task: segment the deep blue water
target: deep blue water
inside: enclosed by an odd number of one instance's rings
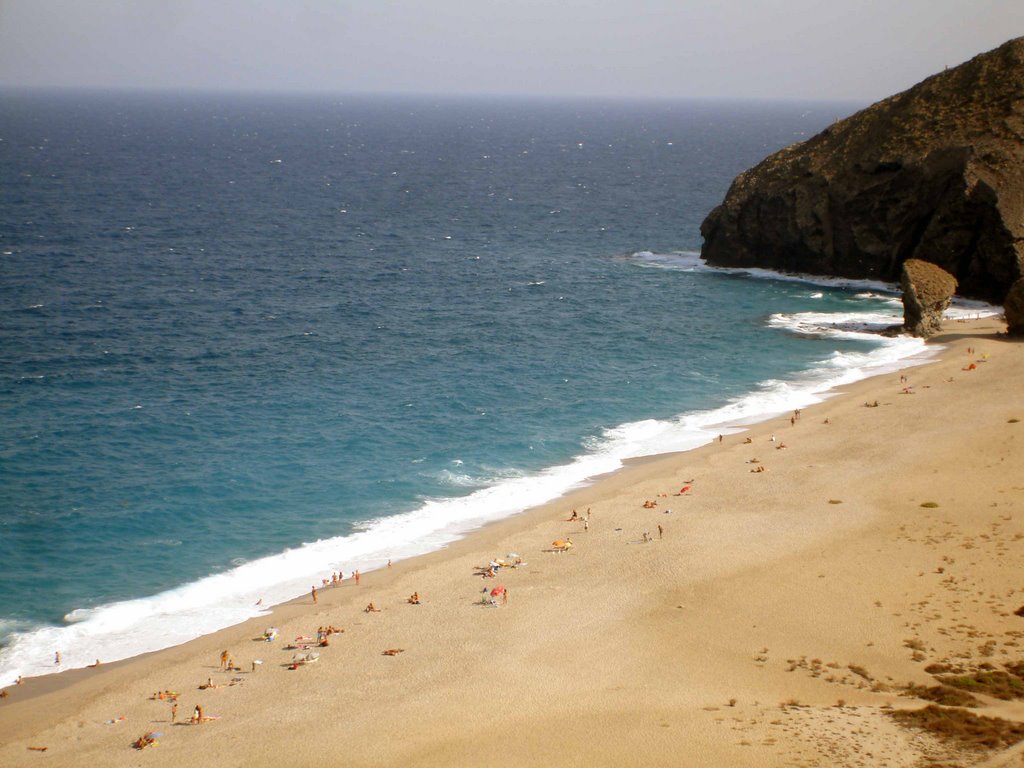
[[[713,409],[758,390],[758,383],[786,379],[841,354],[866,354],[876,346],[861,338],[789,333],[765,321],[774,313],[848,312],[866,302],[852,292],[698,269],[699,224],[741,169],[853,111],[853,105],[620,102],[616,104],[100,94],[0,94],[0,634],[55,629],[44,635],[23,635],[17,660],[0,652],[0,672],[31,671],[25,639],[72,642],[58,631],[85,611],[129,599],[144,599],[309,542],[349,536],[339,545],[337,568],[390,549],[397,555],[420,534],[379,529],[373,546],[349,547],[369,519],[413,512],[447,515],[444,500],[536,476],[581,456],[613,452],[617,426]],[[278,570],[308,583],[301,563]]]

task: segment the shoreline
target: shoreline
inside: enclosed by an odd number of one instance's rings
[[[470,734],[494,726],[494,718],[466,707],[486,694],[482,681],[505,685],[498,690],[529,696],[550,688],[552,699],[536,706],[562,726],[562,736],[587,753],[586,738],[561,715],[570,692],[580,694],[580,677],[592,682],[618,680],[613,706],[582,696],[590,736],[608,726],[626,745],[635,743],[604,720],[609,705],[628,725],[669,699],[688,713],[735,708],[770,731],[752,711],[773,686],[746,668],[770,668],[770,653],[750,651],[765,662],[736,658],[735,645],[795,645],[792,626],[809,620],[803,613],[780,620],[788,611],[773,600],[741,610],[708,613],[706,595],[713,592],[726,606],[740,595],[755,601],[773,581],[767,573],[804,583],[800,562],[834,551],[841,562],[844,548],[863,534],[885,548],[891,536],[870,533],[893,516],[883,484],[873,487],[864,472],[889,469],[884,445],[876,445],[848,422],[892,415],[897,426],[873,419],[875,432],[900,436],[909,419],[921,418],[919,403],[942,398],[942,414],[957,414],[955,385],[961,376],[985,382],[990,364],[965,374],[955,374],[970,340],[978,340],[1000,365],[1014,363],[1022,372],[1021,346],[993,334],[1003,326],[996,318],[947,325],[947,332],[933,341],[950,346],[908,373],[914,381],[928,381],[926,397],[900,397],[889,372],[848,384],[805,410],[796,425],[777,417],[743,427],[744,431],[689,451],[643,457],[539,507],[488,524],[441,549],[363,575],[362,584],[321,590],[317,606],[302,597],[273,607],[270,613],[169,648],[102,666],[28,679],[0,705],[0,761],[25,765],[27,742],[45,740],[53,747],[46,758],[72,765],[80,749],[110,765],[129,764],[135,752],[122,746],[130,732],[123,729],[111,743],[94,714],[124,700],[132,739],[165,707],[145,700],[142,690],[163,690],[157,679],[183,692],[182,712],[192,709],[196,683],[215,672],[220,647],[235,648],[242,667],[236,708],[210,727],[225,735],[259,725],[261,750],[302,746],[295,764],[312,765],[327,754],[304,742],[311,734],[293,699],[326,691],[318,681],[309,691],[298,678],[325,679],[359,705],[359,715],[323,704],[360,738],[344,744],[354,765],[393,764],[409,759],[409,749],[429,765],[459,764],[454,755],[480,757],[476,747],[442,718],[421,714],[408,745],[375,744],[371,736],[432,698],[431,691],[445,691],[435,706],[450,718],[454,710],[467,719]],[[342,623],[347,631],[334,647],[324,649],[322,662],[308,669],[282,671],[268,660],[282,658],[278,646],[251,642],[268,625],[281,626],[283,640],[298,626],[308,632],[323,623]],[[477,608],[472,600],[482,584],[472,576],[472,566],[509,551],[522,552],[528,566],[498,576],[511,592],[510,604],[496,610]],[[927,677],[891,637],[883,651],[847,648],[846,655],[864,654],[865,659],[844,662],[923,683]],[[714,746],[666,713],[664,733],[655,732],[650,748],[660,755],[669,734],[672,746],[699,744],[720,760],[732,760],[734,744]],[[209,731],[197,734],[188,729],[165,729],[164,748],[148,756],[174,762],[196,734],[208,748]],[[836,682],[858,706],[900,706],[900,696]],[[662,644],[705,660],[703,670],[660,670]],[[390,660],[363,653],[384,643],[379,627],[398,613],[401,617],[386,635],[407,648],[404,657]],[[573,655],[553,659],[543,653],[565,642],[578,649],[598,672],[577,669],[568,675],[557,662],[574,661]],[[804,489],[831,487],[841,503],[812,510],[784,479]],[[689,632],[706,633],[726,654],[679,637],[679,620],[697,610],[703,625],[688,624]],[[711,703],[691,700],[715,688],[714,673],[734,685],[742,704],[729,705],[727,696]],[[565,520],[567,509],[595,509],[591,530],[581,531]],[[651,690],[683,675],[690,683],[648,699],[632,683],[639,679]],[[564,556],[542,552],[545,543],[571,534],[578,546]],[[830,433],[839,433],[859,461],[842,466]],[[426,604],[415,609],[401,604],[406,590],[421,582]],[[668,537],[651,548],[636,538],[664,523]],[[513,746],[507,734],[500,742],[528,764],[542,764],[536,753]],[[822,698],[804,677],[790,676],[801,697]],[[363,616],[360,604],[371,597],[385,608],[382,616]],[[659,497],[693,477],[693,495]],[[758,453],[769,472],[757,475],[742,455]],[[949,433],[962,438],[974,428],[949,417]],[[1005,716],[1024,717],[1024,705],[992,705]],[[831,580],[826,572],[806,583],[811,595]],[[799,753],[801,741],[775,734],[772,739]],[[551,734],[552,727],[529,719],[539,732],[525,741]],[[639,508],[639,498],[654,497],[657,514]],[[268,663],[251,673],[247,664],[258,652]],[[923,473],[908,472],[897,480],[910,488]],[[413,666],[402,665],[426,646],[432,651]],[[492,649],[510,657],[508,662],[480,658]],[[933,441],[941,428],[923,436],[907,432],[907,439]],[[265,680],[279,678],[280,694],[265,689]],[[470,672],[468,680],[445,678],[455,669]],[[310,713],[309,723],[323,725],[326,713]],[[862,402],[878,399],[883,409],[862,409]],[[768,435],[790,443],[782,454]],[[324,749],[339,747],[338,736],[325,739]],[[78,727],[94,734],[79,745]],[[762,745],[746,752],[768,754],[775,750]],[[242,712],[249,697],[259,714]],[[800,456],[805,442],[820,451]],[[73,737],[75,750],[58,755]],[[645,559],[652,548],[657,554],[656,564]],[[426,623],[421,617],[437,610],[439,615]],[[588,634],[579,630],[590,625],[602,631]],[[746,642],[744,633],[764,637]]]
[[[621,464],[616,468],[587,477],[553,498],[498,518],[487,520],[477,527],[466,530],[453,523],[449,540],[436,548],[405,557],[399,563],[444,551],[453,545],[490,527],[540,508],[558,504],[576,493],[628,469],[669,457],[687,454],[704,449],[715,442],[712,436],[708,442],[692,447],[618,459]],[[103,663],[106,668],[186,645],[196,640],[251,623],[273,625],[274,610],[293,603],[302,603],[308,596],[307,592],[268,606],[267,613],[250,617],[191,638],[177,644],[145,651]],[[841,384],[822,391],[810,390],[804,394],[817,401],[804,407],[820,404],[852,385],[884,374],[928,364],[938,352],[925,346],[921,351],[893,362],[881,363],[875,365],[886,370],[867,375],[847,384]],[[83,667],[73,667],[52,672],[23,677],[21,685],[29,685],[25,690],[55,690],[62,686],[56,679],[77,680],[79,673],[88,674],[96,666],[91,664]],[[736,423],[722,422],[703,425],[701,429],[709,434],[719,430],[728,435],[743,433],[788,411],[761,411],[743,417]],[[554,465],[554,469],[568,467],[581,459],[581,454],[570,458],[566,464]],[[385,566],[381,565],[362,572],[363,576],[383,570]],[[731,401],[711,409],[711,413],[727,408],[735,401]],[[981,320],[947,319],[948,323],[977,322]],[[741,402],[753,395],[749,393],[737,399]],[[486,487],[476,491],[487,491]],[[322,575],[310,578],[319,579]]]

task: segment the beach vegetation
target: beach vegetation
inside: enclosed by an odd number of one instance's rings
[[[1024,661],[1019,661],[1004,665],[1007,671],[1011,674],[1019,678],[1024,679]]]
[[[998,718],[993,718],[977,715],[965,709],[942,707],[935,704],[931,704],[921,710],[897,710],[890,714],[895,720],[906,727],[920,729],[947,741],[954,742],[963,747],[980,750],[1006,748],[1024,740],[1024,723],[1017,723]]]
[[[987,695],[1004,700],[1008,700],[1024,698],[1024,679],[1003,671],[979,671],[975,673],[937,677],[940,683],[972,692]]]
[[[905,695],[915,698],[921,699],[945,706],[974,708],[980,706],[980,702],[972,695],[964,690],[945,685],[925,686],[914,684],[908,684],[904,689]]]

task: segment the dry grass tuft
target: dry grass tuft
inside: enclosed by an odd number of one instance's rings
[[[854,664],[850,664],[847,668],[852,672],[857,675],[868,681],[872,680],[870,673],[862,666]]]
[[[964,709],[946,708],[932,704],[920,710],[901,710],[890,713],[898,722],[906,727],[921,729],[948,741],[954,741],[963,747],[980,750],[1006,748],[1024,740],[1024,724],[1012,722],[998,718],[990,718],[976,715]]]

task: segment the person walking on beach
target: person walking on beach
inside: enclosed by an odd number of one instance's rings
[[[353,577],[355,581],[356,586],[358,586],[360,582],[360,572],[356,569],[353,574]]]
[[[663,538],[663,530],[662,526],[659,523],[657,526],[659,536],[659,540]]]
[[[222,669],[226,669],[228,664],[229,656],[229,650],[223,650],[220,657],[221,667]]]

